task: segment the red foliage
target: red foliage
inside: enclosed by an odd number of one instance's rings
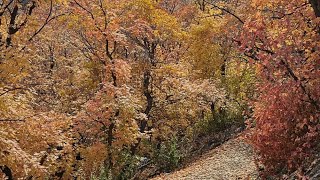
[[[303,102],[304,94],[296,82],[291,81],[284,84],[267,84],[262,89],[263,91],[259,99],[255,104],[255,108],[254,117],[256,121],[256,128],[251,138],[253,144],[260,152],[262,162],[267,168],[268,172],[275,172],[278,170],[285,168],[294,169],[300,166],[311,155],[313,150],[319,142],[319,135],[320,126],[318,122],[319,118],[319,113],[315,113],[316,109],[309,103]]]
[[[259,90],[260,96],[254,104],[254,118],[256,125],[254,132],[250,138],[253,144],[261,156],[260,160],[267,167],[267,173],[275,173],[295,170],[303,166],[319,147],[320,135],[319,86],[320,88],[319,69],[319,33],[315,30],[319,27],[319,23],[310,6],[306,5],[301,1],[298,0],[293,3],[282,1],[277,2],[280,6],[273,6],[269,3],[259,2],[256,8],[264,8],[267,10],[263,13],[259,12],[248,19],[244,26],[244,31],[241,38],[243,51],[248,56],[257,64],[257,72],[260,77],[260,86]]]

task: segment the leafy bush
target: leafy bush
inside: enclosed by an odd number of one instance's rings
[[[98,172],[100,173],[98,174],[92,173],[90,179],[91,180],[111,180],[110,173],[109,174],[107,167],[106,169],[103,165],[101,166],[100,167],[100,168]]]
[[[222,113],[217,113],[213,116],[212,114],[207,114],[204,118],[204,119],[198,122],[196,126],[197,126],[198,132],[204,134],[212,134],[220,132],[225,130],[229,128],[233,125],[238,126],[244,126],[244,116],[243,118],[242,114],[233,112],[227,110],[225,111],[220,112]]]
[[[260,101],[255,104],[254,118],[256,122],[256,128],[251,136],[251,140],[253,144],[260,153],[261,157],[260,159],[267,169],[265,174],[282,174],[299,168],[312,157],[312,155],[320,141],[319,122],[319,114],[313,113],[317,111],[313,105],[304,101],[298,101],[297,99],[303,99],[304,95],[300,88],[290,83],[290,84],[274,86],[269,86],[267,91],[260,97]],[[294,98],[297,101],[292,101]]]
[[[178,147],[178,142],[176,137],[173,137],[170,141],[166,142],[163,143],[157,153],[156,162],[157,166],[159,167],[161,171],[168,172],[172,171],[173,169],[177,168],[182,158],[182,156]]]

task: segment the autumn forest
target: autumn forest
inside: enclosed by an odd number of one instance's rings
[[[298,172],[297,179],[308,179],[307,170],[310,164],[320,157],[320,0],[104,0],[0,0],[0,179],[8,180],[23,179],[29,180],[38,179],[86,179],[90,180],[117,179],[146,179],[174,171],[193,158],[214,147],[218,146],[237,134],[245,132],[244,138],[258,155],[255,160],[260,169],[259,179],[282,179],[294,172]]]

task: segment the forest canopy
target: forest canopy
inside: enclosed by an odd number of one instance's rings
[[[306,165],[317,157],[320,147],[320,1],[314,0],[154,0],[0,0],[0,179],[145,179],[160,173],[172,171],[187,159],[207,148],[214,142],[222,143],[231,134],[247,129],[249,133],[246,138],[253,146],[259,155],[257,161],[266,167],[260,176],[277,178],[297,170],[304,176]]]

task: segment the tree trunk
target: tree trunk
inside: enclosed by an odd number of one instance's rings
[[[13,180],[13,177],[11,169],[5,165],[4,166],[0,166],[0,169],[5,175],[8,180]]]
[[[113,132],[115,128],[115,120],[119,117],[120,113],[120,110],[117,108],[115,111],[113,118],[110,119],[111,122],[110,123],[107,133],[108,157],[108,169],[112,176],[113,165],[112,156],[113,156],[112,151],[113,142],[114,136]],[[105,43],[106,49],[106,54],[110,61],[112,65],[111,69],[111,73],[112,83],[115,89],[116,88],[118,87],[117,82],[117,78],[115,70],[115,63],[114,56],[113,56],[117,48],[117,43],[118,42],[114,41],[113,46],[113,50],[111,51],[109,46],[109,42],[107,38],[106,41],[106,45]],[[115,93],[114,98],[116,100],[118,98],[117,93]]]
[[[153,99],[151,89],[150,91],[151,78],[151,74],[150,70],[146,70],[145,74],[144,72],[143,90],[144,96],[146,97],[147,101],[147,103],[146,108],[144,112],[147,115],[148,119],[152,108],[153,103]],[[140,132],[143,133],[144,133],[145,130],[147,125],[147,121],[144,120],[141,124],[140,128]]]
[[[211,102],[210,107],[210,108],[212,115],[213,119],[215,116],[215,102]]]
[[[316,16],[316,17],[320,17],[320,0],[309,0],[310,5],[311,4]]]

